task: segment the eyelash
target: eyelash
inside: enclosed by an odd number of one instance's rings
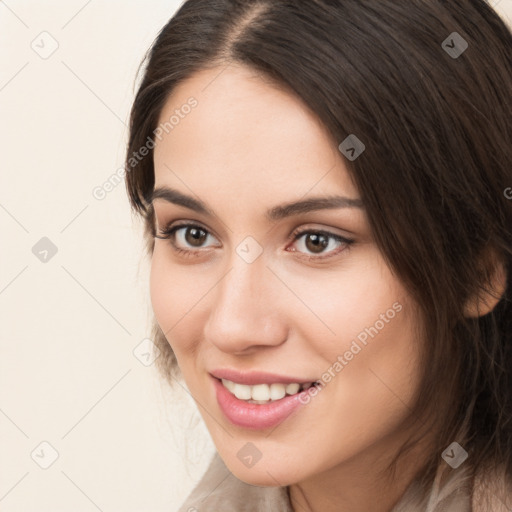
[[[328,259],[349,248],[354,242],[354,240],[323,230],[318,230],[307,229],[303,230],[295,230],[290,236],[293,242],[297,241],[303,236],[307,234],[318,234],[323,235],[338,242],[346,245],[346,248],[335,250],[328,253],[328,256],[311,256],[305,255],[299,251],[295,250],[292,252],[297,252],[303,256],[300,256],[308,260],[316,260],[316,261]],[[177,254],[187,257],[198,257],[202,251],[201,248],[194,250],[183,249],[175,244],[174,236],[177,231],[184,228],[198,228],[208,234],[212,235],[208,230],[199,225],[189,223],[185,224],[180,224],[170,227],[170,225],[159,231],[159,235],[154,235],[157,238],[169,241],[172,248]]]

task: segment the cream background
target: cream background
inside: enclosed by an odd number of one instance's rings
[[[0,3],[0,131],[1,148],[0,195],[0,508],[3,512],[110,511],[175,512],[206,468],[213,446],[189,396],[184,392],[170,395],[152,367],[143,365],[132,352],[149,333],[150,319],[147,264],[142,257],[141,226],[131,216],[123,181],[100,201],[91,194],[123,165],[128,113],[133,98],[138,65],[159,30],[180,5],[178,1],[75,0],[61,1],[10,0]],[[48,237],[59,249],[45,264],[34,256],[32,248],[43,237]],[[53,42],[46,36],[37,37],[45,30],[60,46],[48,59],[42,59],[31,47],[32,41],[48,50]],[[491,1],[512,26],[512,0]],[[46,440],[60,455],[46,470],[36,464],[50,461],[51,449],[39,444]]]

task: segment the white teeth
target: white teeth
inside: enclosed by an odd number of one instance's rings
[[[266,384],[259,384],[261,385],[257,385],[251,386],[251,396],[253,400],[260,401],[266,401],[270,399],[270,387]]]
[[[222,379],[222,384],[232,393],[234,393],[235,383],[231,381],[225,380],[227,379]]]
[[[266,384],[258,384],[253,386],[240,384],[230,381],[226,379],[222,379],[222,384],[233,394],[239,399],[248,401],[251,403],[263,404],[272,401],[281,399],[286,395],[293,395],[299,392],[301,388],[301,384],[297,383],[286,384],[274,383],[270,385]],[[301,389],[307,389],[313,384],[303,384]]]
[[[247,400],[251,399],[251,386],[234,383],[234,390],[233,392],[235,396],[239,399],[243,400]]]
[[[286,393],[290,395],[297,393],[299,391],[300,385],[296,383],[291,383],[286,386]]]
[[[286,394],[286,386],[283,384],[275,383],[270,385],[270,399],[275,400],[277,400],[283,398]]]

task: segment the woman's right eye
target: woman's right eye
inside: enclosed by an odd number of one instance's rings
[[[177,253],[183,256],[201,256],[205,248],[204,244],[209,238],[216,239],[211,233],[200,225],[188,223],[175,225],[168,224],[165,228],[161,229],[155,237],[161,239],[168,240],[173,250]],[[304,238],[303,244],[308,251],[310,251],[305,236],[312,244],[313,250],[308,254],[300,250],[294,249],[294,252],[298,252],[312,261],[314,260],[321,261],[336,255],[350,247],[354,240],[346,238],[340,235],[323,230],[315,229],[311,229],[294,232],[292,235],[293,241],[299,241]],[[333,247],[328,251],[323,251],[330,246],[333,241]],[[215,245],[212,247],[219,247],[219,245]]]
[[[209,237],[215,239],[207,230],[198,225],[192,224],[183,224],[165,228],[159,231],[159,235],[155,235],[157,238],[164,239],[169,241],[174,250],[181,254],[199,253],[194,248],[199,249],[204,248],[203,244],[207,241]]]

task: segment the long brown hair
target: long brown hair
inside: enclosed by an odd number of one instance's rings
[[[422,378],[413,412],[416,418],[432,417],[432,422],[418,429],[418,438],[436,424],[437,437],[422,475],[426,493],[444,449],[455,440],[466,449],[472,466],[502,466],[512,478],[512,311],[511,307],[512,201],[505,191],[512,186],[512,33],[495,11],[484,0],[187,0],[163,28],[146,57],[143,77],[133,104],[126,164],[126,184],[133,211],[144,218],[148,253],[153,251],[154,211],[147,199],[154,187],[152,150],[146,158],[134,160],[133,155],[152,138],[167,97],[176,85],[198,71],[234,62],[246,65],[297,95],[313,110],[338,144],[354,133],[365,145],[365,150],[355,161],[345,161],[362,197],[374,237],[386,261],[417,301],[424,321]],[[500,260],[506,272],[506,289],[491,313],[469,318],[463,309],[469,298],[490,290],[494,261]],[[169,383],[177,375],[174,355],[160,328],[154,323],[153,336],[162,355],[156,362]],[[417,441],[412,438],[403,453]]]

